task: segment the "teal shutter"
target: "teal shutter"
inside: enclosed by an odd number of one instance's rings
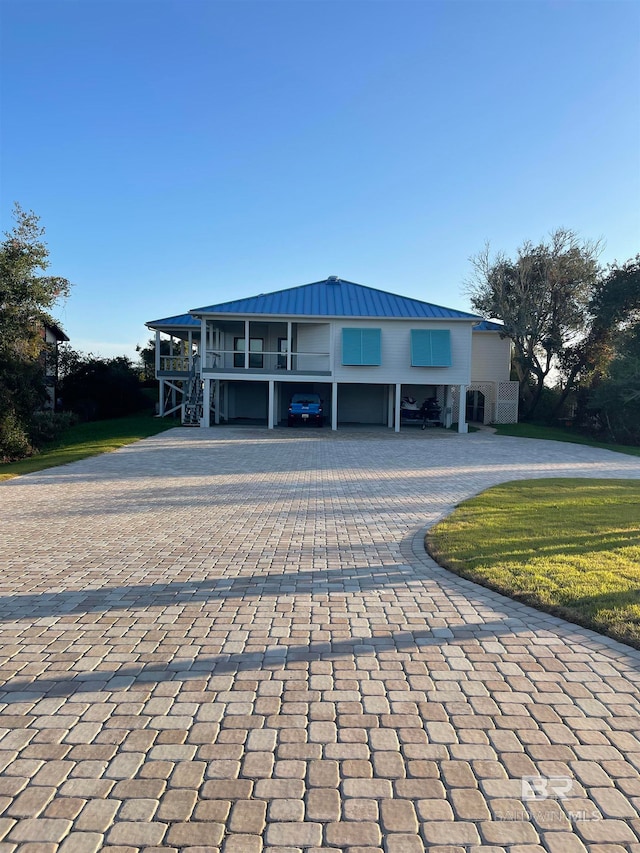
[[[411,334],[411,366],[444,367],[451,366],[450,330],[420,330],[412,329]]]
[[[451,357],[450,334],[450,330],[431,330],[431,337],[432,359],[432,366],[438,366],[447,367],[451,366]]]
[[[379,366],[381,363],[381,329],[362,329],[362,357],[361,364],[366,365]]]
[[[342,365],[361,365],[361,329],[343,328],[342,333]]]
[[[381,364],[381,329],[342,328],[342,365],[362,365],[377,366]]]

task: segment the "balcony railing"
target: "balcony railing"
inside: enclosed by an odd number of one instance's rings
[[[291,354],[291,365],[290,370],[300,373],[328,373],[330,369],[330,354],[326,352],[296,352]],[[205,368],[223,371],[246,371],[244,351],[230,350],[207,350],[206,355]],[[265,352],[249,352],[248,371],[253,372],[259,372],[274,373],[287,371],[287,354],[279,352]]]
[[[165,372],[177,373],[180,372],[187,372],[190,370],[189,357],[176,355],[171,356],[161,355],[160,358],[160,371]]]

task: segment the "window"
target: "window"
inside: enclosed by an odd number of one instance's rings
[[[411,366],[446,367],[451,366],[450,330],[421,330],[411,329]]]
[[[286,369],[287,365],[288,339],[286,338],[278,337],[278,344],[277,367],[279,369]]]
[[[381,330],[377,328],[342,328],[342,365],[366,365],[377,366],[381,364]]]
[[[249,368],[259,369],[263,368],[263,338],[250,338],[249,349]],[[234,368],[244,368],[245,364],[245,339],[240,337],[234,337]]]

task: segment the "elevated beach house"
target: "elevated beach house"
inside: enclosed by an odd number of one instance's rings
[[[383,425],[398,432],[404,423],[406,400],[437,399],[444,427],[456,423],[459,432],[466,432],[468,420],[488,423],[517,421],[518,385],[510,380],[510,341],[501,336],[501,327],[472,314],[367,287],[332,276],[325,280],[256,296],[193,309],[188,313],[147,322],[147,327],[156,332],[156,373],[160,386],[159,415],[181,412],[183,423],[207,427],[222,423],[262,423],[270,429],[285,423],[293,394],[315,394],[321,398],[325,423],[335,430],[342,424]]]

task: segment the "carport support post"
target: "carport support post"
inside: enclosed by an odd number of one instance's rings
[[[466,385],[460,385],[459,388],[458,413],[458,433],[468,433],[468,426],[465,419],[466,415]]]
[[[210,427],[210,403],[211,381],[210,379],[204,379],[203,394],[203,416],[200,425],[206,428]]]
[[[159,403],[158,416],[163,417],[165,413],[165,383],[164,379],[159,379]]]
[[[275,384],[274,380],[268,380],[268,429],[274,429],[274,396]]]
[[[394,406],[394,396],[393,392],[394,386],[389,384],[387,387],[387,398],[388,402],[387,421],[387,428],[393,428]]]
[[[395,383],[395,432],[400,432],[400,425],[401,403],[401,387],[402,387],[400,383]]]
[[[338,383],[333,381],[332,386],[332,420],[331,427],[333,431],[337,431],[338,419]]]
[[[217,426],[220,422],[220,379],[215,379],[214,403],[215,407],[214,412],[214,421]]]

